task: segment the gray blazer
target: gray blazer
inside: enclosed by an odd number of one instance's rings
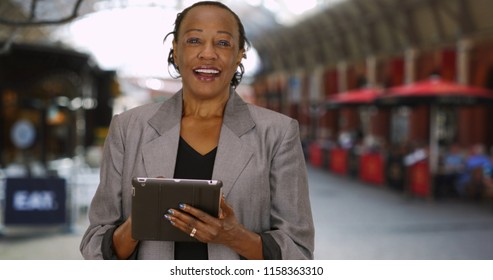
[[[284,259],[312,259],[314,248],[314,229],[309,198],[306,168],[299,137],[298,122],[284,115],[246,103],[232,90],[226,106],[212,177],[223,181],[223,190],[227,202],[232,206],[239,221],[248,229],[256,233],[269,232],[279,245]],[[83,257],[87,259],[102,259],[101,243],[104,233],[109,229],[124,221],[131,214],[131,180],[132,176],[165,177],[173,177],[179,139],[182,110],[182,95],[181,91],[165,102],[145,105],[114,116],[105,143],[99,186],[90,206],[89,215],[90,224],[83,237],[80,247]],[[156,241],[140,241],[138,259],[174,259],[174,242]],[[209,244],[208,249],[209,259],[239,259],[239,255],[224,245]]]

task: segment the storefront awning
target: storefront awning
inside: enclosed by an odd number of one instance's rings
[[[377,97],[381,96],[381,92],[379,89],[371,88],[362,88],[364,89],[359,89],[340,93],[330,96],[327,101],[327,108],[334,108],[346,106],[355,106],[372,105]]]
[[[383,95],[378,96],[374,101],[379,105],[418,105],[422,104],[439,105],[471,105],[480,104],[486,102],[493,102],[493,91],[484,88],[464,85],[449,81],[436,77],[401,86],[394,87],[387,89]]]

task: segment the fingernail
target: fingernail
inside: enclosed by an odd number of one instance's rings
[[[168,211],[167,212],[172,215],[174,214],[172,213],[174,213],[172,209],[168,209]]]
[[[165,214],[164,217],[165,219],[170,220],[171,220],[171,217],[169,215]]]
[[[180,202],[179,207],[180,209],[184,209],[185,208],[185,204],[181,203]]]

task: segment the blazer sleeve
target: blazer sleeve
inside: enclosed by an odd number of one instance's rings
[[[118,115],[112,118],[110,126],[109,132],[104,144],[103,153],[103,159],[101,163],[100,182],[97,190],[89,208],[89,226],[82,238],[80,249],[82,256],[86,259],[103,259],[102,248],[103,238],[107,230],[113,230],[115,227],[123,222],[122,205],[122,174],[124,159],[124,148]]]
[[[306,167],[299,134],[298,124],[296,120],[291,120],[280,145],[273,157],[271,165],[270,177],[271,199],[271,231],[268,232],[278,244],[281,250],[282,259],[313,259],[314,243],[314,228],[309,197],[309,191]]]

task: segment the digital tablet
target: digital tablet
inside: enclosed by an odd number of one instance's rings
[[[179,204],[184,203],[199,209],[215,217],[218,217],[221,192],[222,182],[218,180],[202,180],[182,179],[133,177],[132,182],[132,238],[139,240],[185,241],[194,242],[198,241],[173,226],[164,216],[169,208],[179,209]]]

